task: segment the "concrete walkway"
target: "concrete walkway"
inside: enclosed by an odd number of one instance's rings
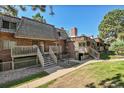
[[[85,63],[81,64],[78,66],[73,67],[69,68],[63,68],[59,67],[59,66],[48,69],[45,71],[50,71],[50,70],[54,71],[54,73],[52,72],[50,72],[51,74],[47,76],[40,79],[35,80],[31,82],[29,82],[19,86],[16,87],[19,88],[34,88],[47,83],[50,81],[54,80],[60,77],[73,71],[78,69],[83,66],[91,63],[94,63],[96,61],[86,61],[88,62],[83,62]],[[55,71],[55,69],[57,70]],[[57,69],[56,68],[57,68],[59,69]]]
[[[69,73],[82,67],[88,64],[93,63],[100,62],[104,62],[111,61],[109,62],[114,61],[122,61],[123,60],[124,62],[124,59],[113,59],[111,60],[94,60],[86,61],[78,66],[69,68],[63,68],[59,67],[59,66],[48,69],[45,70],[50,73],[51,73],[51,74],[47,76],[40,79],[35,80],[31,82],[29,82],[25,84],[19,86],[16,88],[34,88],[47,83],[50,81],[54,80],[64,75]]]
[[[119,58],[121,59],[113,59],[101,60],[91,60],[94,62],[106,62],[119,61],[124,61],[124,58]]]

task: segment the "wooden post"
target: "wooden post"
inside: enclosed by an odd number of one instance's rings
[[[4,63],[2,62],[1,66],[2,64],[2,71],[4,71]]]
[[[38,56],[36,56],[36,65],[38,65]]]
[[[12,70],[14,70],[14,59],[12,55],[13,53],[12,54],[13,49],[11,47],[11,51],[12,63]]]
[[[12,58],[12,70],[14,70],[14,58]]]

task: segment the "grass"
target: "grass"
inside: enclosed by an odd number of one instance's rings
[[[56,81],[56,80],[56,79],[49,82],[38,87],[36,88],[48,88],[48,86]]]
[[[83,67],[68,74],[61,77],[46,84],[39,86],[40,87],[57,87],[62,88],[83,87],[88,87],[92,88],[99,87],[105,87],[103,88],[108,87],[124,87],[124,61],[118,61],[114,62],[106,62],[92,63]]]
[[[25,77],[21,79],[11,81],[1,84],[0,83],[0,88],[6,88],[15,87],[28,82],[35,80],[39,78],[41,78],[47,75],[48,75],[48,73],[44,71],[42,72],[41,72],[31,75]]]

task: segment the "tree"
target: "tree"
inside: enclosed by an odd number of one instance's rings
[[[31,7],[32,10],[35,11],[39,9],[41,13],[42,12],[45,12],[46,10],[46,6],[44,5],[29,5],[31,6],[25,5],[27,6],[21,5],[0,5],[0,10],[1,14],[5,14],[13,16],[17,16],[18,14],[19,9],[23,10],[21,11],[26,11],[27,9],[27,7]]]
[[[46,10],[46,5],[31,5],[32,10],[36,11],[37,10],[39,9],[41,12],[45,12]]]
[[[110,38],[114,38],[112,39],[113,42],[114,40],[113,39],[116,39],[117,38],[117,34],[120,32],[124,31],[124,10],[121,10],[117,9],[112,11],[111,11],[106,14],[100,24],[98,28],[99,30],[99,36],[103,39],[111,40],[109,39]]]
[[[13,16],[17,16],[18,14],[18,10],[19,8],[24,11],[26,11],[26,7],[22,5],[16,6],[18,5],[0,5],[0,12],[1,14],[5,14]]]
[[[32,10],[34,10],[34,11],[38,9],[43,12],[47,11],[46,10],[46,5],[32,5],[31,8],[32,6]],[[49,9],[50,7],[50,11],[49,15],[53,15],[52,16],[56,13],[53,12],[53,8],[50,4]]]
[[[112,43],[109,49],[109,50],[114,51],[118,54],[120,54],[124,53],[124,42],[121,40],[117,40],[113,42]]]
[[[33,16],[31,17],[34,19],[38,21],[44,22],[42,21],[44,21],[43,16],[40,15],[40,13],[38,13]]]

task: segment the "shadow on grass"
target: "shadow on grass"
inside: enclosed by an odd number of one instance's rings
[[[123,88],[124,86],[124,81],[122,81],[122,77],[124,77],[124,75],[120,74],[116,74],[114,77],[105,79],[105,80],[100,81],[100,83],[98,83],[98,87],[109,88]],[[92,88],[96,88],[97,87],[94,82],[91,83],[86,85],[85,87]]]
[[[17,86],[21,84],[29,82],[36,79],[41,78],[48,75],[48,73],[44,71],[42,72],[41,72],[31,75],[25,77],[17,80],[13,80],[2,84],[0,84],[0,88],[9,88]]]
[[[100,59],[105,59],[103,60],[111,59],[110,55],[113,55],[111,56],[115,55],[115,52],[113,51],[107,51],[109,52],[104,52],[100,53]]]

